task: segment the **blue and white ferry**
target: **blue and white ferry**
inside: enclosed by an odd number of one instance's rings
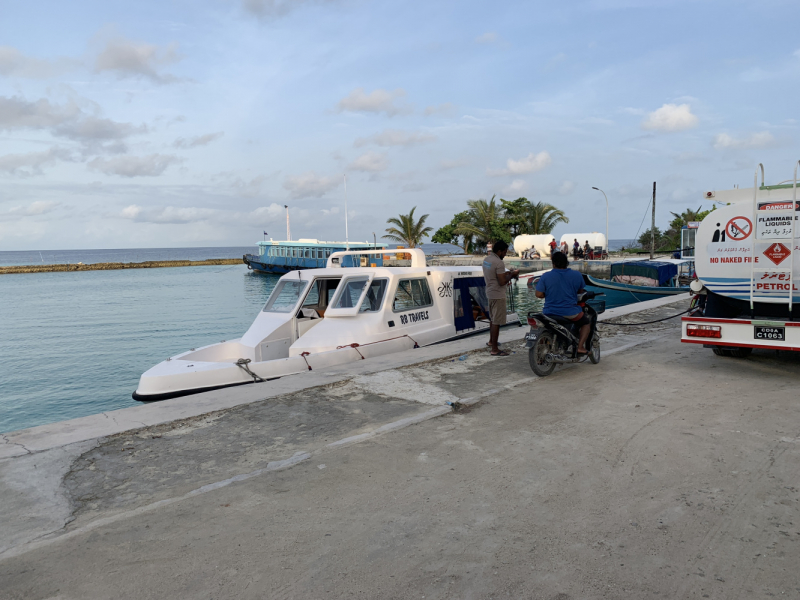
[[[284,274],[297,270],[320,268],[325,268],[328,260],[332,253],[338,252],[366,250],[379,250],[386,249],[389,245],[382,243],[354,242],[330,242],[313,239],[300,239],[296,241],[276,241],[271,240],[258,242],[258,254],[243,254],[243,261],[250,269],[265,273]],[[367,256],[349,255],[342,258],[349,264],[340,265],[344,267],[368,266],[383,267],[383,254],[373,254]]]

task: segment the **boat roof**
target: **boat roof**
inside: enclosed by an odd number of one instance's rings
[[[257,242],[258,246],[297,246],[306,247],[313,246],[328,247],[345,248],[349,245],[352,248],[364,249],[373,248],[387,248],[388,244],[382,243],[362,242],[330,241],[322,241],[315,239],[303,239],[288,241],[274,240],[270,239]]]
[[[482,266],[434,266],[400,267],[332,267],[309,269],[294,271],[282,277],[287,279],[298,278],[305,280],[322,277],[340,277],[364,274],[372,274],[376,277],[411,275],[424,275],[431,272],[454,273],[470,277],[482,276]]]

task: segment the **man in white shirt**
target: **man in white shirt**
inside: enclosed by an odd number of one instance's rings
[[[519,275],[519,270],[506,271],[503,259],[507,255],[508,245],[505,241],[498,241],[493,246],[492,251],[483,262],[482,266],[486,287],[486,292],[489,303],[490,324],[490,339],[489,344],[492,356],[508,356],[509,352],[499,350],[498,343],[500,325],[506,324],[507,309],[506,304],[506,287],[513,279],[517,279]]]

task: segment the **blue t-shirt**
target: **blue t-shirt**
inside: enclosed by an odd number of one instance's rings
[[[584,288],[584,279],[580,272],[569,269],[554,269],[542,275],[536,286],[536,291],[545,293],[545,304],[543,313],[549,315],[568,317],[576,315],[582,310],[577,303],[577,297],[578,291]]]

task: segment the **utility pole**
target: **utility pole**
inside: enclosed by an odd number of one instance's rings
[[[651,241],[650,256],[650,260],[653,260],[655,251],[655,227],[656,219],[655,221],[656,209],[656,182],[653,183],[652,208],[651,231]]]
[[[284,205],[285,210],[286,208],[287,237],[287,241],[291,241],[290,228],[288,205]]]

